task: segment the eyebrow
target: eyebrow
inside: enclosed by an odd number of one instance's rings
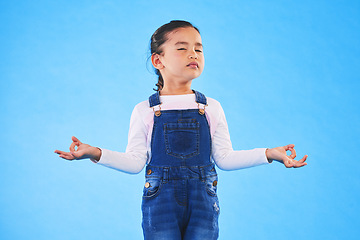
[[[189,45],[189,43],[187,42],[179,42],[175,43],[175,45]],[[203,47],[202,43],[198,42],[196,42],[195,45],[198,46]]]

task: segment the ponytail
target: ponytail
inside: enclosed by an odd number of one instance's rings
[[[154,88],[153,90],[158,91],[162,90],[164,85],[164,82],[161,74],[159,70],[157,69],[156,68],[156,73],[158,76],[158,81],[155,85],[157,86],[157,89]]]

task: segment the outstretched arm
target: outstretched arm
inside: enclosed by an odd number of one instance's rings
[[[296,157],[295,146],[291,144],[284,146],[270,149],[262,148],[258,148],[250,150],[245,150],[235,151],[233,150],[227,123],[224,112],[220,105],[219,105],[214,112],[219,113],[218,120],[212,140],[212,157],[219,168],[223,170],[236,170],[270,163],[274,160],[282,163],[289,168],[293,167],[296,168],[305,166],[306,164],[307,155],[298,161],[294,159]],[[285,151],[291,151],[291,155],[287,156]]]
[[[60,157],[69,160],[90,159],[92,162],[127,173],[134,174],[141,172],[145,165],[148,157],[147,150],[147,130],[142,120],[141,113],[135,107],[131,117],[128,139],[128,145],[125,152],[121,152],[106,150],[108,149],[94,147],[83,143],[75,137],[72,137],[72,141],[69,152],[54,150]]]
[[[268,158],[269,162],[273,161],[273,160],[281,162],[288,168],[298,168],[307,165],[306,160],[308,156],[309,155],[305,155],[301,160],[297,160],[293,159],[296,157],[296,152],[294,148],[295,146],[294,144],[290,144],[285,146],[268,149],[266,151],[266,157]],[[286,153],[287,151],[291,151],[291,155],[287,155]]]
[[[54,150],[58,155],[64,159],[69,160],[91,159],[93,159],[99,162],[101,155],[101,151],[99,148],[90,146],[90,145],[82,143],[80,140],[73,136],[72,138],[72,142],[69,149],[71,151],[67,152],[58,150]]]
[[[146,152],[146,147],[141,146],[137,148],[130,149],[125,153],[107,150],[108,149],[102,149],[88,145],[83,143],[75,137],[72,137],[72,142],[70,146],[70,151],[68,152],[57,150],[54,151],[62,158],[68,160],[72,160],[89,159],[98,164],[121,171],[126,173],[135,174],[139,173],[144,168],[146,161],[147,157]]]

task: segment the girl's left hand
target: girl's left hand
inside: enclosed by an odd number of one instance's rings
[[[300,161],[294,159],[296,156],[296,152],[294,148],[294,144],[290,144],[285,146],[268,149],[266,151],[266,155],[269,160],[273,160],[281,162],[288,168],[293,168],[291,167],[298,168],[307,165],[306,160],[308,156],[309,155],[305,155]],[[292,155],[287,155],[285,151],[290,151]]]

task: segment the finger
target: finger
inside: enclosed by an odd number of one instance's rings
[[[70,152],[72,152],[76,151],[75,148],[75,146],[79,146],[75,143],[77,142],[72,142],[69,148]]]
[[[284,147],[286,151],[291,149],[292,148],[296,147],[295,146],[294,144],[289,144],[285,146]]]
[[[303,164],[299,164],[295,166],[293,167],[295,168],[299,168],[307,165],[307,163],[301,163]]]
[[[304,163],[307,159],[308,155],[306,155],[300,160],[299,161],[299,162]]]
[[[58,150],[56,150],[53,152],[59,154],[63,151]]]
[[[287,158],[283,160],[283,162],[285,166],[285,167],[290,168],[294,167],[295,164],[294,163],[292,159]]]
[[[79,147],[82,143],[83,144],[81,141],[74,136],[72,138],[73,143],[72,141],[72,144],[70,146],[70,152],[75,151],[76,151],[75,148],[75,147]]]
[[[66,154],[68,152],[57,150],[55,150],[55,153],[60,154],[58,155],[62,154]]]
[[[75,159],[74,156],[67,152],[61,151],[59,151],[55,152],[59,154],[59,157],[69,160],[71,160]]]
[[[75,159],[74,156],[73,156],[69,153],[67,153],[63,155],[63,154],[59,155],[59,157],[60,157],[67,160],[74,160]]]
[[[295,160],[293,160],[297,162],[296,163],[294,167],[295,168],[297,168],[302,167],[307,165],[307,163],[305,162],[308,156],[309,155],[305,155],[301,160],[297,161]]]
[[[296,157],[296,152],[294,148],[289,148],[290,152],[291,150],[291,155],[289,157],[293,159]]]
[[[308,164],[304,162],[300,163],[302,162],[297,162],[295,166],[293,167],[296,168],[302,167],[307,165]]]
[[[73,142],[77,142],[79,145],[83,143],[79,140],[79,139],[74,136],[72,136],[72,140]]]

